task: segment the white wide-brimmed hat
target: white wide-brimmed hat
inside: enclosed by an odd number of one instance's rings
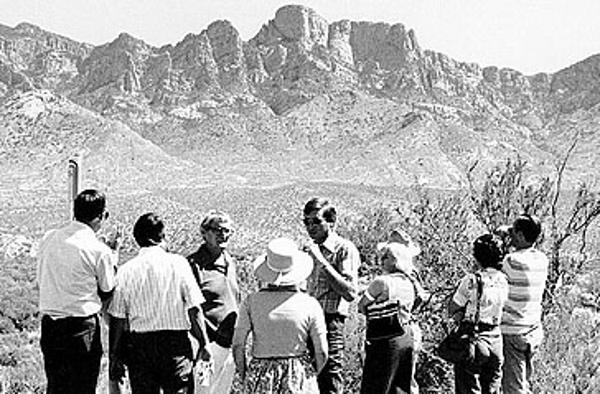
[[[415,269],[413,258],[421,253],[419,246],[415,244],[407,233],[399,229],[393,229],[390,235],[390,240],[386,242],[377,243],[377,250],[381,253],[389,253],[396,259],[396,268],[410,275]]]
[[[262,282],[279,286],[288,285],[299,284],[307,278],[311,273],[313,269],[313,260],[308,254],[299,250],[297,245],[293,240],[286,238],[276,238],[269,242],[267,249],[267,253],[260,256],[254,261],[254,272],[258,279]]]

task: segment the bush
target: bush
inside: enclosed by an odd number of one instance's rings
[[[576,388],[584,392],[594,392],[598,370],[590,360],[598,360],[598,325],[588,324],[587,315],[591,309],[581,309],[581,305],[569,300],[568,290],[598,257],[598,247],[587,239],[597,235],[591,225],[600,212],[600,199],[584,185],[572,196],[559,194],[560,188],[548,179],[536,184],[523,184],[525,164],[517,160],[491,170],[482,185],[472,185],[471,190],[440,193],[418,189],[405,193],[403,203],[393,202],[398,190],[372,190],[334,185],[291,186],[278,189],[237,189],[217,191],[183,191],[141,195],[132,200],[111,203],[111,221],[102,232],[109,233],[123,228],[125,236],[121,257],[122,262],[136,254],[137,248],[131,236],[131,227],[139,215],[152,210],[161,214],[167,223],[169,248],[185,255],[195,250],[200,242],[199,224],[204,210],[220,207],[229,212],[238,223],[231,250],[238,263],[238,273],[243,296],[257,288],[252,269],[252,261],[273,237],[285,235],[303,241],[306,236],[300,220],[302,204],[315,195],[329,195],[340,208],[339,233],[357,244],[362,261],[360,282],[364,285],[379,272],[375,256],[375,244],[386,239],[390,230],[398,225],[404,228],[422,248],[422,254],[415,260],[425,286],[432,294],[431,300],[421,308],[418,318],[424,335],[423,348],[418,365],[417,378],[423,393],[453,392],[453,378],[450,366],[438,358],[433,351],[446,331],[446,303],[460,277],[473,269],[470,244],[476,236],[501,224],[509,223],[522,211],[538,213],[546,226],[546,239],[543,245],[559,274],[551,280],[557,285],[548,301],[544,322],[548,338],[535,361],[537,367],[535,392],[569,392]],[[36,329],[38,323],[35,261],[26,254],[0,259],[0,287],[4,290],[0,298],[0,337],[0,373],[8,377],[12,392],[37,392],[43,389],[43,370],[37,342],[27,333]],[[346,328],[346,381],[348,392],[356,392],[360,384],[363,359],[364,321],[354,309]],[[588,292],[597,303],[599,289],[595,287]]]

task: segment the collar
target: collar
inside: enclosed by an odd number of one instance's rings
[[[212,267],[218,267],[227,268],[229,264],[229,257],[227,251],[223,250],[221,254],[214,260],[205,243],[203,243],[199,248],[195,254],[197,263],[205,268],[209,269]]]
[[[91,227],[84,223],[74,220],[68,225],[75,231],[79,231],[84,233],[88,236],[92,236],[92,237],[96,238],[96,234]]]
[[[138,255],[141,256],[153,253],[164,253],[165,251],[161,246],[157,245],[152,245],[154,246],[144,247],[140,248]]]
[[[335,233],[334,231],[330,231],[326,240],[320,245],[326,249],[331,252],[335,252],[339,243],[340,236]]]

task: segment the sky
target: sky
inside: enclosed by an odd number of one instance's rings
[[[300,4],[310,7],[329,22],[341,20],[399,23],[415,31],[420,47],[443,53],[459,61],[474,62],[484,66],[510,67],[529,75],[539,72],[554,72],[600,52],[600,0],[298,0],[292,1],[264,0],[15,0],[0,0],[0,24],[12,27],[23,21],[32,23],[46,30],[96,45],[111,41],[124,31],[154,46],[178,43],[187,33],[199,33],[215,20],[227,19],[235,26],[244,40],[252,38],[264,23],[273,18],[277,9],[286,4]]]

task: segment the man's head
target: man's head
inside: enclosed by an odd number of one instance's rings
[[[225,250],[228,246],[230,238],[234,231],[233,228],[233,222],[228,214],[221,211],[213,210],[206,215],[202,221],[200,230],[206,245],[213,250]]]
[[[336,210],[334,206],[327,200],[323,198],[313,198],[305,204],[303,212],[304,216],[303,221],[308,234],[313,241],[318,244],[323,243],[327,238],[330,232],[333,231],[337,217]]]
[[[521,214],[516,218],[511,227],[510,231],[511,245],[515,247],[517,250],[529,247],[535,243],[540,235],[542,230],[540,221],[536,216],[528,214]]]
[[[87,224],[95,231],[99,229],[102,221],[108,218],[108,212],[106,212],[106,199],[104,194],[94,189],[87,189],[78,194],[74,201],[74,216],[75,220]]]
[[[134,226],[133,231],[134,238],[140,247],[146,247],[158,245],[165,239],[165,227],[164,223],[160,217],[153,213],[147,213],[139,217]]]

